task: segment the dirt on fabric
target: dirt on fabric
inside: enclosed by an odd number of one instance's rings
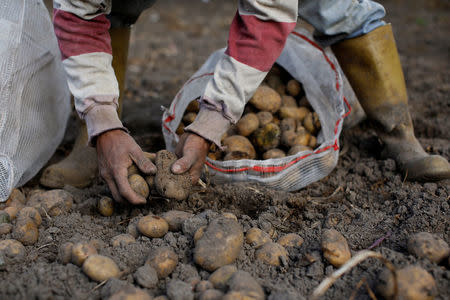
[[[150,251],[160,246],[170,246],[179,257],[178,265],[170,276],[159,281],[157,287],[145,290],[153,296],[166,295],[166,285],[173,279],[187,280],[196,276],[206,280],[211,274],[195,265],[193,259],[194,242],[191,235],[180,232],[169,232],[162,238],[138,237],[134,243],[113,248],[109,243],[113,237],[126,232],[129,224],[150,213],[158,215],[172,209],[192,212],[202,219],[211,220],[224,211],[234,213],[245,231],[255,226],[270,234],[274,241],[285,233],[297,233],[305,240],[301,247],[288,248],[288,266],[269,266],[256,260],[254,247],[245,244],[235,264],[238,269],[249,272],[263,288],[269,299],[306,299],[318,284],[336,269],[323,258],[320,245],[323,229],[334,228],[346,237],[352,253],[368,248],[380,238],[386,238],[373,249],[380,252],[398,268],[413,264],[421,266],[434,277],[438,291],[437,299],[450,299],[450,270],[447,262],[440,265],[408,254],[407,240],[414,232],[431,232],[450,244],[450,182],[426,183],[410,182],[397,172],[395,161],[380,156],[382,146],[369,123],[364,122],[355,128],[344,131],[341,141],[342,149],[338,166],[330,175],[300,191],[292,193],[268,189],[262,186],[247,183],[216,185],[208,183],[206,188],[197,187],[186,201],[178,202],[154,196],[146,206],[116,205],[112,217],[100,216],[95,205],[102,196],[110,196],[107,186],[98,179],[91,187],[84,189],[65,187],[75,198],[71,213],[53,217],[44,215],[37,244],[25,247],[27,255],[23,262],[4,266],[0,273],[0,299],[98,299],[108,297],[110,285],[101,285],[89,279],[78,266],[71,264],[64,265],[57,261],[58,250],[63,243],[96,240],[100,254],[113,258],[124,274],[119,280],[138,286],[132,275],[145,261]],[[194,1],[169,0],[158,3],[142,15],[133,29],[124,104],[123,122],[145,151],[155,152],[164,148],[160,125],[162,106],[168,107],[175,94],[213,51],[226,45],[228,27],[236,9],[236,1]],[[382,2],[388,11],[387,20],[393,24],[410,98],[410,108],[417,136],[427,152],[450,158],[450,58],[450,38],[450,4],[443,0],[390,0]],[[384,268],[381,262],[369,258],[340,279],[328,290],[323,299],[349,299],[360,281],[365,280],[375,292],[378,276]],[[69,153],[76,134],[74,115],[62,144],[52,160],[57,161]],[[356,294],[356,299],[371,299],[364,285]],[[26,193],[40,187],[35,179],[21,189]],[[316,257],[314,263],[304,257]],[[8,233],[2,239],[11,238]]]

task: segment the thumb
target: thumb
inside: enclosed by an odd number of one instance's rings
[[[177,174],[182,174],[190,170],[190,169],[195,162],[195,158],[191,155],[185,155],[174,163],[171,168],[172,173]]]

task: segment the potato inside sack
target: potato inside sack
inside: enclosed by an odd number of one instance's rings
[[[227,138],[223,141],[223,145],[225,148],[226,155],[224,160],[245,159],[252,159],[256,158],[256,152],[253,146],[247,138],[239,135],[234,135],[236,136],[231,136]]]

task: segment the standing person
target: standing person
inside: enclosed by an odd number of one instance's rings
[[[323,45],[331,45],[369,118],[378,124],[377,133],[385,144],[385,153],[396,161],[401,170],[414,180],[438,180],[450,177],[450,166],[447,160],[440,156],[427,154],[416,139],[408,109],[406,88],[391,26],[382,21],[386,11],[380,4],[369,0],[239,0],[239,7],[230,28],[228,47],[216,67],[214,75],[208,84],[200,101],[200,111],[195,121],[186,128],[177,148],[180,159],[171,167],[174,173],[189,172],[195,182],[200,175],[210,143],[220,144],[220,139],[224,132],[241,117],[244,107],[281,53],[288,35],[295,27],[298,15],[316,28],[315,38]],[[143,173],[154,173],[156,168],[144,156],[141,150],[123,127],[117,114],[119,90],[111,63],[112,53],[108,31],[110,23],[106,16],[111,12],[111,0],[88,0],[81,3],[77,0],[56,0],[54,17],[55,31],[59,41],[70,88],[75,97],[75,105],[78,112],[87,125],[88,138],[92,145],[96,146],[100,173],[108,184],[115,199],[125,198],[133,204],[145,203],[145,199],[133,193],[127,181],[127,169],[134,161]],[[132,6],[135,1],[127,1],[127,5]]]

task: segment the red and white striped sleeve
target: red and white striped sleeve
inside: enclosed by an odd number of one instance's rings
[[[201,110],[196,119],[186,130],[196,133],[220,146],[221,136],[227,131],[229,127],[240,119],[245,105],[261,83],[283,50],[287,37],[295,29],[298,13],[298,0],[240,0],[238,10],[231,25],[230,29],[227,49],[215,68],[214,75],[207,85],[201,100]]]
[[[119,91],[118,84],[112,65],[112,53],[111,42],[109,33],[110,23],[106,16],[111,10],[111,0],[54,0],[54,29],[57,37],[70,90],[75,97],[75,107],[81,118],[86,121],[90,140],[102,133],[114,129],[124,129],[117,113]]]

